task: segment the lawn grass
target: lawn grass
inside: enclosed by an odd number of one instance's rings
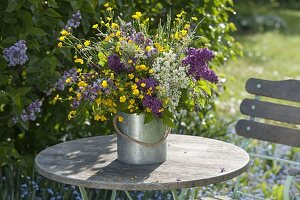
[[[258,7],[248,9],[238,8],[242,15],[251,10],[252,14],[267,15],[272,15],[279,16],[286,24],[286,29],[279,31],[272,31],[261,33],[241,34],[237,36],[238,41],[243,45],[244,51],[244,57],[228,62],[225,66],[219,69],[219,73],[225,75],[227,79],[227,90],[220,98],[218,102],[219,109],[226,116],[234,119],[240,116],[238,107],[242,99],[250,96],[245,91],[244,87],[246,80],[252,77],[262,78],[271,80],[292,79],[300,79],[300,11],[284,8],[276,8],[269,6],[262,7]]]

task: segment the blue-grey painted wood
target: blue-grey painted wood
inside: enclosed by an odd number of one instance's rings
[[[300,124],[300,108],[292,106],[284,105],[262,101],[261,101],[254,99],[244,99],[241,104],[240,109],[241,113],[245,115],[250,115],[248,116],[256,117],[278,121],[285,122],[293,124]],[[299,90],[300,92],[300,87]]]
[[[244,137],[257,139],[265,141],[273,142],[296,147],[300,147],[300,131],[296,129],[288,128],[274,125],[257,122],[256,122],[249,120],[239,120],[236,125],[236,133],[241,136],[245,136]]]
[[[247,81],[246,86],[246,91],[252,94],[268,97],[286,100],[297,102],[300,102],[300,81],[298,80],[290,80],[274,81],[258,79],[255,78],[251,78]]]

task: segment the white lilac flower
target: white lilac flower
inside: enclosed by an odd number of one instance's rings
[[[168,52],[164,52],[162,57],[158,57],[155,61],[153,67],[154,73],[154,77],[159,83],[160,88],[159,90],[159,94],[161,97],[161,99],[169,99],[169,111],[174,112],[179,102],[181,95],[182,89],[187,89],[190,80],[187,74],[187,70],[182,64],[176,54],[171,50]]]

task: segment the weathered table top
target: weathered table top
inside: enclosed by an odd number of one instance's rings
[[[76,140],[63,143],[50,147],[39,153],[35,160],[36,169],[42,175],[48,178],[60,182],[90,188],[125,190],[164,190],[184,188],[188,188],[222,182],[233,178],[241,174],[248,168],[249,160],[248,154],[242,149],[234,145],[220,141],[201,137],[170,134],[168,138],[168,157],[167,161],[161,164],[147,165],[134,165],[124,164],[116,160],[117,155],[116,148],[116,135],[93,137]]]

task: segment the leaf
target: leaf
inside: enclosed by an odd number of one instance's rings
[[[80,9],[88,13],[95,14],[95,9],[97,5],[97,2],[95,1],[86,0],[83,4],[81,8]],[[96,2],[96,6],[95,4]]]
[[[18,5],[16,1],[14,0],[9,0],[8,3],[7,7],[5,11],[6,12],[12,12],[16,10]]]
[[[153,113],[147,112],[146,111],[144,124],[146,124],[150,122],[155,119],[155,115],[154,117]]]
[[[162,119],[163,123],[168,126],[172,128],[175,128],[176,126],[174,122],[175,118],[174,120],[174,117],[170,111],[166,109],[163,114]]]
[[[6,104],[9,100],[6,93],[4,92],[6,91],[0,91],[0,104]]]
[[[210,96],[211,96],[212,93],[210,89],[208,84],[204,81],[200,80],[201,81],[197,81],[197,87],[199,87],[200,88]]]
[[[176,126],[173,120],[167,116],[165,115],[163,115],[162,118],[162,122],[166,125],[172,128],[175,128]]]
[[[0,85],[6,85],[8,83],[10,76],[8,75],[0,75]]]
[[[107,62],[107,58],[105,54],[101,52],[98,53],[99,62],[98,63],[102,66],[104,66]]]
[[[75,10],[79,10],[81,8],[83,1],[81,0],[77,0],[75,1],[71,1],[71,5],[74,11]]]
[[[46,15],[51,17],[58,18],[62,17],[57,11],[52,8],[48,8],[45,13]]]
[[[33,27],[28,30],[29,34],[37,36],[44,36],[48,34],[42,29],[37,27]]]

